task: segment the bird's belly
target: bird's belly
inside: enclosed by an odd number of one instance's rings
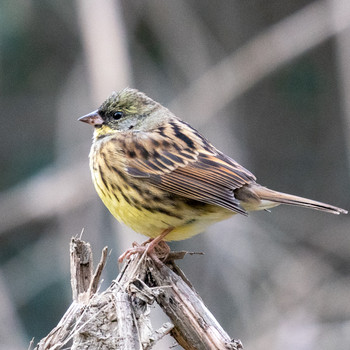
[[[100,175],[95,173],[93,176],[94,185],[100,197],[113,216],[119,221],[124,223],[137,232],[153,238],[158,236],[166,229],[170,227],[175,227],[164,239],[168,241],[185,239],[200,233],[204,231],[208,226],[214,223],[230,217],[235,213],[215,205],[208,204],[178,196],[165,192],[151,185],[141,181],[126,184],[122,181],[114,183],[113,181],[104,182]]]
[[[118,203],[105,204],[116,218],[137,232],[153,238],[157,237],[166,229],[170,227],[175,227],[165,238],[166,241],[181,240],[191,237],[204,231],[210,225],[214,223],[225,219],[229,217],[234,213],[216,206],[203,204],[203,210],[199,210],[188,205],[183,205],[181,209],[177,208],[175,211],[167,209],[168,213],[161,207],[156,207],[153,209],[136,208],[123,200]]]
[[[186,239],[203,232],[209,226],[215,223],[226,219],[230,217],[236,213],[217,206],[210,205],[206,205],[208,210],[198,215],[193,215],[192,219],[189,219],[188,221],[177,227],[166,236],[165,239],[167,241],[174,241]],[[207,207],[211,207],[210,209]]]

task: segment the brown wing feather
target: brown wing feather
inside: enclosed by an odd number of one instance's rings
[[[134,136],[127,146],[129,153],[127,164],[127,171],[131,176],[143,178],[158,187],[175,194],[207,203],[214,204],[239,213],[246,214],[245,210],[239,206],[239,202],[234,196],[233,190],[255,181],[254,175],[234,161],[217,150],[195,130],[180,120],[173,120],[165,127],[161,127],[149,133],[143,133]]]

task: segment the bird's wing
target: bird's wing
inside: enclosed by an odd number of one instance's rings
[[[125,142],[126,170],[130,176],[141,178],[160,188],[175,194],[207,203],[214,204],[239,213],[246,214],[245,210],[239,206],[239,202],[234,196],[233,190],[255,181],[254,175],[233,160],[217,150],[195,130],[183,122],[177,120],[155,130],[150,133],[138,133]]]

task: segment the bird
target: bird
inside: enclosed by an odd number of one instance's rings
[[[144,248],[136,244],[120,257],[119,261],[145,249],[150,254],[160,242],[183,240],[202,232],[210,225],[230,217],[235,214],[247,215],[249,211],[266,210],[281,204],[295,205],[335,214],[346,214],[347,210],[328,204],[297,196],[272,190],[257,183],[255,175],[219,150],[193,127],[173,114],[170,110],[136,89],[126,88],[118,92],[113,92],[101,105],[98,109],[77,119],[94,127],[93,139],[89,159],[92,181],[99,196],[112,215],[135,231],[150,238]]]

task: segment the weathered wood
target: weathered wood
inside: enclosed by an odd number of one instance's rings
[[[158,266],[151,259],[147,258],[148,271],[150,271],[151,276],[148,280],[152,282],[151,286],[159,288],[156,295],[156,299],[158,303],[174,324],[174,329],[171,333],[179,343],[186,349],[227,349],[236,350],[242,348],[242,344],[238,341],[232,340],[223,329],[210,312],[194,289],[183,279],[184,274],[180,277],[166,265]],[[176,270],[179,270],[176,265]]]
[[[78,299],[83,296],[87,292],[91,282],[93,271],[93,258],[90,244],[72,237],[70,247],[70,261],[71,283],[73,301],[79,301]]]
[[[107,248],[103,249],[100,262],[94,274],[92,274],[93,268],[93,262],[91,248],[89,244],[80,240],[72,239],[71,246],[71,266],[72,288],[77,288],[73,293],[73,299],[77,292],[76,300],[82,303],[80,314],[77,320],[76,331],[74,332],[72,350],[89,349],[97,349],[101,348],[131,350],[138,348],[138,338],[137,325],[134,321],[132,304],[128,293],[118,286],[114,284],[101,294],[97,293],[98,286],[101,274],[106,262],[107,254]]]
[[[35,349],[40,350],[70,348],[75,350],[88,349],[110,349],[131,350],[138,349],[149,350],[165,335],[170,333],[184,349],[189,350],[223,349],[232,350],[243,349],[242,344],[238,341],[231,340],[206,307],[181,270],[172,262],[164,264],[145,255],[135,255],[126,263],[116,279],[104,292],[98,293],[99,280],[107,257],[107,248],[103,249],[102,257],[94,275],[93,272],[93,263],[90,245],[78,239],[72,239],[71,246],[71,282],[73,293],[73,302],[57,326],[50,332],[48,336],[41,340]],[[150,318],[150,306],[154,301],[158,303],[174,324],[167,323],[157,330],[153,330]],[[171,257],[183,256],[185,253],[172,253]]]

